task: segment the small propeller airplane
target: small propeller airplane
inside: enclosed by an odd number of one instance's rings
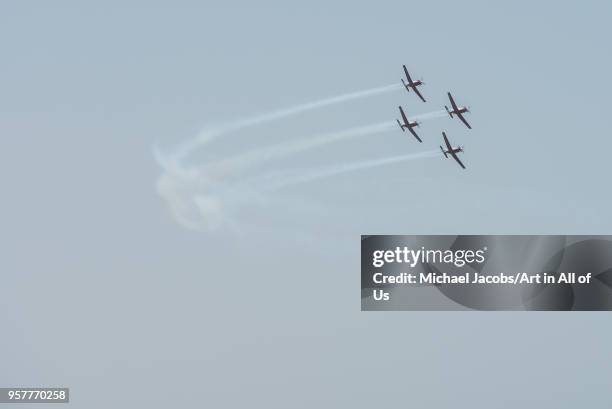
[[[461,152],[465,152],[464,151],[463,147],[459,146],[457,148],[453,148],[450,143],[444,131],[442,133],[447,149],[446,151],[441,145],[440,148],[445,157],[448,158],[448,154],[450,154],[464,170],[466,168],[464,165],[460,160],[457,155],[457,153]]]
[[[411,88],[414,91],[423,102],[427,102],[417,88],[417,87],[425,84],[422,80],[413,81],[411,78],[405,65],[403,65],[403,69],[405,73],[406,77],[407,83],[402,78],[402,82],[407,91],[410,92]]]
[[[410,122],[404,112],[401,106],[399,106],[399,110],[402,117],[403,123],[402,125],[399,120],[395,119],[404,133],[407,128],[417,140],[422,143],[422,139],[418,136],[413,128],[419,126],[419,122],[415,121]]]
[[[463,114],[469,112],[470,112],[468,107],[462,106],[463,107],[458,107],[453,98],[450,92],[446,93],[448,94],[449,99],[452,106],[452,110],[450,110],[446,105],[445,107],[448,114],[449,114],[451,118],[453,118],[453,114],[457,116],[467,127],[469,129],[471,129],[471,127],[464,117]]]

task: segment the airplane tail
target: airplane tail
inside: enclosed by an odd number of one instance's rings
[[[401,79],[402,82],[404,86],[409,93],[410,89],[404,80],[405,79]]]
[[[404,133],[405,131],[404,126],[401,126],[403,125],[399,122],[400,121],[396,119],[397,122],[400,127],[400,128]]]
[[[445,108],[450,117],[453,118],[453,114],[452,113],[446,105],[445,104]]]
[[[441,147],[443,146],[440,146],[440,148],[445,157],[448,158],[446,151]]]

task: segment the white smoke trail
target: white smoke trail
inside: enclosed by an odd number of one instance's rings
[[[254,150],[219,161],[215,165],[225,168],[237,169],[244,166],[252,165],[268,161],[272,159],[294,154],[335,142],[356,137],[365,136],[389,131],[397,128],[397,123],[389,121],[342,130],[319,135],[303,140],[287,142]],[[446,111],[435,111],[410,117],[417,121],[421,121],[437,118],[446,114]]]
[[[318,135],[301,140],[288,142],[261,148],[228,158],[212,164],[221,168],[227,168],[237,170],[245,166],[254,165],[263,162],[312,149],[331,143],[351,138],[379,133],[394,129],[398,125],[391,122],[383,122],[381,123],[352,128],[344,130]]]
[[[420,120],[422,121],[437,118],[443,117],[449,114],[444,110],[438,110],[440,111],[435,111],[428,113],[421,114],[414,117],[415,120]]]
[[[354,163],[344,164],[314,170],[300,175],[284,176],[280,176],[277,174],[270,175],[263,180],[263,186],[262,190],[273,191],[287,187],[309,182],[345,173],[357,171],[366,169],[390,164],[435,157],[439,155],[439,151],[432,150],[418,153],[389,157]]]
[[[205,129],[195,138],[185,143],[179,147],[174,156],[179,160],[187,156],[199,147],[212,141],[218,137],[231,132],[237,131],[246,127],[257,125],[291,116],[315,109],[352,100],[358,99],[385,93],[401,89],[401,84],[393,84],[354,92],[306,103],[283,109],[235,121],[235,122],[214,128]]]

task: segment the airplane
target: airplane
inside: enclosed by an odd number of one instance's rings
[[[413,128],[419,126],[419,123],[416,121],[410,122],[407,118],[401,106],[399,106],[400,113],[402,117],[403,121],[403,125],[399,120],[395,119],[404,133],[407,128],[417,140],[422,143],[422,142],[421,138],[417,135]]]
[[[453,118],[453,114],[457,115],[458,118],[466,125],[468,129],[471,129],[471,127],[466,120],[463,115],[464,113],[469,112],[470,112],[468,107],[462,106],[464,107],[458,107],[453,98],[450,92],[446,93],[448,94],[449,99],[452,106],[452,110],[451,110],[446,106],[445,106],[447,113],[451,116],[449,117]]]
[[[427,102],[417,88],[417,87],[422,85],[425,83],[421,80],[413,81],[411,78],[405,65],[403,65],[403,67],[406,77],[408,83],[406,83],[402,78],[402,82],[404,86],[409,93],[410,89],[412,89],[418,96],[423,102]]]
[[[463,169],[467,169],[464,165],[460,160],[457,155],[457,153],[461,152],[465,152],[464,151],[463,147],[459,146],[457,148],[453,148],[450,143],[445,133],[446,132],[442,132],[447,149],[446,151],[441,145],[440,148],[445,157],[448,158],[448,154],[450,154],[458,163]]]

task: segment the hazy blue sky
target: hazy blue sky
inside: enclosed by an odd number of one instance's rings
[[[0,384],[11,386],[65,385],[72,388],[72,408],[139,407],[292,408],[345,407],[512,408],[540,403],[546,407],[608,409],[612,335],[607,314],[360,313],[359,308],[359,234],[494,233],[606,234],[612,232],[609,156],[612,144],[608,127],[612,64],[610,49],[612,5],[607,2],[380,1],[361,4],[347,1],[272,2],[110,1],[98,3],[74,1],[4,2],[0,7],[0,180],[3,191],[0,217],[2,253]],[[417,79],[424,76],[426,105],[403,90],[336,106],[229,134],[188,158],[191,165],[204,165],[214,158],[312,135],[395,119],[398,103],[415,115],[442,108],[447,90],[471,108],[472,132],[445,116],[422,124],[423,147],[398,130],[332,144],[242,173],[241,178],[437,149],[443,129],[455,143],[465,145],[466,171],[438,157],[341,175],[269,194],[259,203],[242,198],[234,209],[244,231],[192,231],[177,224],[155,187],[162,172],[152,153],[153,145],[168,153],[197,134],[203,127],[339,94],[398,82],[405,63]]]

